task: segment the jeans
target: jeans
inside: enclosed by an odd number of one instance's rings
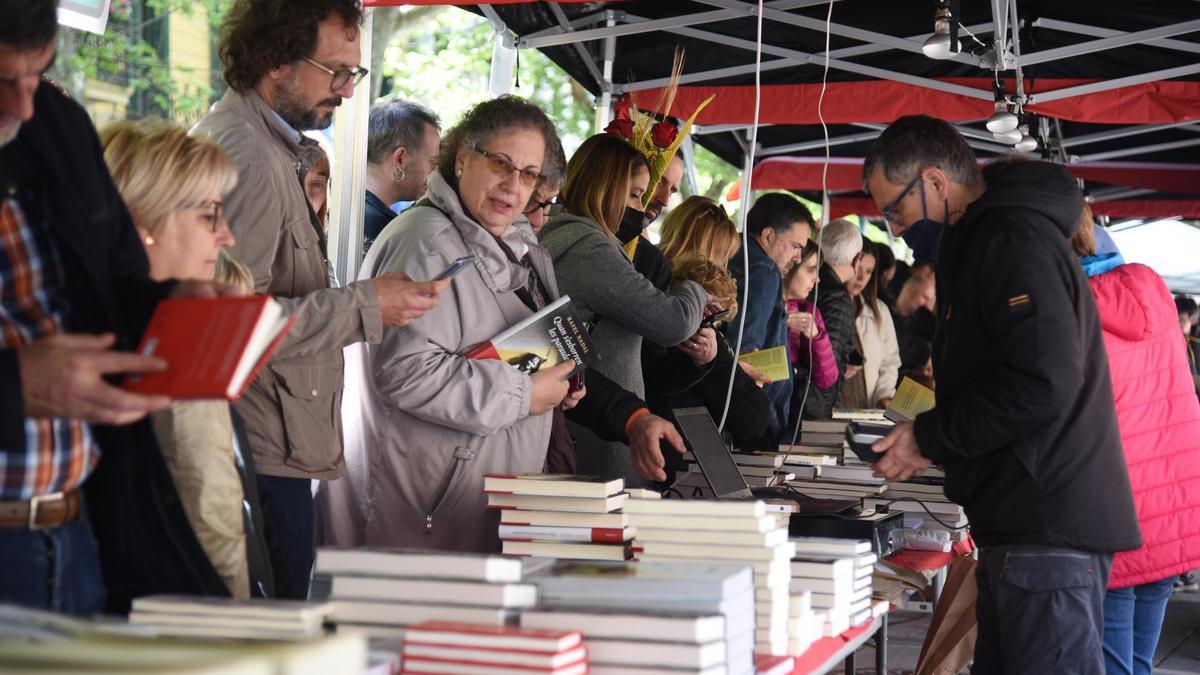
[[[314,559],[314,508],[310,479],[258,475],[257,480],[264,523],[264,534],[268,549],[275,585],[275,597],[282,599],[307,599],[311,574]]]
[[[1159,638],[1167,603],[1173,592],[1175,577],[1125,588],[1109,590],[1104,598],[1104,631],[1103,644],[1105,663],[1108,675],[1150,675],[1153,669],[1153,659]]]
[[[984,546],[979,551],[976,649],[972,675],[992,674],[1101,675],[1105,672],[1102,643],[1104,598],[1113,559],[1112,554],[1100,554],[1059,547],[1027,545]]]
[[[38,530],[18,528],[0,528],[0,602],[10,603],[83,616],[95,614],[104,608],[105,593],[96,544],[86,514],[82,512],[75,520],[57,528]]]

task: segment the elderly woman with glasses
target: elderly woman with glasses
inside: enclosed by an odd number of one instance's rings
[[[552,122],[538,106],[507,96],[475,105],[445,137],[437,171],[430,175],[428,194],[381,233],[364,260],[363,279],[394,270],[415,279],[433,279],[457,259],[468,258],[437,307],[404,328],[386,328],[380,345],[361,346],[358,357],[347,358],[347,391],[344,403],[348,480],[336,481],[318,506],[323,516],[335,519],[320,526],[327,541],[485,552],[498,551],[498,521],[482,492],[484,474],[539,473],[545,465],[554,409],[567,397],[570,362],[527,375],[501,360],[468,359],[464,354],[557,299],[559,294],[552,263],[528,229],[515,225],[561,145]],[[358,379],[359,393],[349,386]]]
[[[143,243],[153,279],[213,279],[223,250],[234,245],[234,238],[222,213],[222,199],[237,183],[237,171],[231,158],[213,142],[188,136],[186,130],[166,123],[125,121],[112,124],[101,132],[104,158]],[[250,588],[242,510],[243,488],[235,462],[232,422],[226,401],[189,401],[173,403],[168,409],[151,414],[152,425],[191,527],[211,564],[234,597],[248,597]]]

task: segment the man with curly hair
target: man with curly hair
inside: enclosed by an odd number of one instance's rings
[[[221,28],[218,49],[229,90],[197,126],[195,132],[212,136],[237,162],[240,181],[224,205],[238,241],[232,252],[252,270],[256,292],[270,292],[283,301],[297,320],[286,341],[233,409],[244,421],[255,460],[277,597],[306,598],[313,555],[313,505],[310,481],[336,479],[343,473],[340,409],[343,380],[343,347],[358,342],[379,343],[385,326],[402,326],[431,308],[449,281],[417,283],[396,272],[337,288],[328,287],[325,231],[305,196],[301,182],[321,152],[317,143],[301,132],[329,127],[334,111],[368,73],[359,64],[361,9],[357,0],[235,0]]]

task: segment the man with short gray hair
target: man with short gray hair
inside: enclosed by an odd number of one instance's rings
[[[1094,298],[1066,236],[1078,225],[1083,196],[1071,174],[1061,165],[1028,161],[1005,162],[989,171],[986,185],[970,148],[951,124],[926,116],[907,116],[885,130],[864,160],[863,183],[897,235],[920,221],[933,221],[942,231],[937,260],[938,319],[932,353],[938,404],[911,423],[901,423],[872,449],[884,456],[872,467],[889,480],[906,480],[935,463],[945,466],[945,496],[964,507],[979,551],[977,618],[978,632],[973,673],[1103,673],[1103,604],[1114,552],[1138,548],[1142,544],[1117,424],[1107,358]]]
[[[840,397],[843,383],[856,374],[855,369],[861,369],[861,358],[858,364],[851,364],[851,354],[858,352],[855,323],[856,308],[845,284],[855,276],[854,263],[862,250],[863,238],[857,226],[847,219],[836,219],[825,225],[819,232],[822,264],[818,272],[818,284],[816,290],[816,304],[825,322],[839,376],[834,385],[823,391],[811,385],[802,415],[807,419],[830,419]]]
[[[370,110],[368,136],[367,167],[364,181],[366,188],[366,207],[364,213],[363,248],[364,254],[378,235],[396,215],[389,205],[399,201],[415,201],[427,191],[427,177],[436,168],[441,140],[439,119],[433,112],[414,102],[398,99],[375,104]]]

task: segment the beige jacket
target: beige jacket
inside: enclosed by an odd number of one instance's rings
[[[241,479],[237,470],[232,441],[233,433],[228,404],[223,401],[188,401],[174,403],[167,409],[151,414],[152,425],[189,522],[201,546],[235,598],[247,598],[249,594],[249,576],[242,505],[244,497]]]
[[[900,361],[899,348],[891,312],[882,300],[876,300],[876,308],[879,314],[878,323],[869,310],[865,308],[856,316],[855,324],[864,359],[863,371],[869,407],[877,407],[880,399],[893,397],[896,391]]]
[[[377,296],[370,281],[351,284],[343,288],[331,288],[327,274],[326,241],[321,226],[304,193],[301,181],[320,150],[316,142],[289,130],[256,93],[238,94],[230,89],[192,131],[213,138],[234,158],[240,175],[236,189],[225,199],[225,210],[237,242],[231,252],[252,271],[257,293],[273,293],[298,318],[288,337],[242,398],[233,404],[245,423],[259,474],[318,479],[338,478],[342,470],[342,438],[339,412],[343,382],[343,347],[360,341],[378,342],[383,332]]]
[[[476,255],[476,260],[457,275],[434,309],[404,328],[386,328],[381,344],[347,349],[364,357],[347,359],[362,369],[347,372],[348,400],[362,395],[358,407],[343,407],[347,428],[347,477],[324,485],[317,501],[325,541],[342,545],[399,546],[472,551],[498,550],[497,514],[485,508],[484,473],[537,473],[543,469],[549,440],[552,414],[529,416],[531,379],[500,360],[470,360],[459,356],[533,313],[514,292],[526,283],[528,271],[511,263],[490,234],[464,214],[456,194],[438,173],[430,175],[428,197],[442,209],[418,205],[392,221],[375,241],[363,264],[363,277],[399,270],[416,279],[430,279],[459,256]],[[548,293],[556,298],[558,293],[550,258],[527,230],[511,226],[504,238],[519,258],[526,249]]]

